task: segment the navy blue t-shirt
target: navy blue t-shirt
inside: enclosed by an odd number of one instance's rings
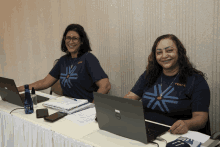
[[[49,74],[55,78],[60,80],[61,87],[63,91],[63,95],[80,99],[88,99],[89,103],[93,101],[93,92],[97,87],[94,83],[104,78],[108,78],[108,77],[102,68],[97,58],[91,53],[88,53],[88,52],[77,58],[72,58],[67,56],[67,55],[61,57],[57,63],[49,73]]]
[[[201,75],[195,74],[187,78],[187,83],[184,85],[179,83],[179,74],[172,76],[167,76],[162,73],[158,78],[156,82],[150,88],[146,86],[147,82],[145,77],[146,73],[146,70],[140,77],[131,91],[137,95],[142,98],[143,106],[145,110],[145,118],[147,119],[155,117],[155,121],[160,121],[162,124],[162,117],[166,119],[164,116],[171,118],[174,120],[184,120],[192,118],[192,112],[202,111],[207,112],[209,111],[210,97],[210,92],[209,87],[205,79]],[[157,96],[158,98],[162,92],[163,94],[162,99],[158,101]],[[176,121],[172,121],[172,123],[167,122],[167,124],[171,125]],[[161,85],[161,77],[162,79],[162,88]],[[150,115],[147,114],[152,114]]]

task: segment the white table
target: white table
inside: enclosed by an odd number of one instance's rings
[[[0,131],[1,134],[0,139],[0,147],[34,147],[38,146],[43,147],[64,147],[83,146],[87,147],[92,146],[87,144],[79,139],[84,136],[95,131],[98,128],[94,128],[89,125],[83,127],[75,125],[71,122],[63,118],[56,122],[52,123],[46,121],[42,118],[36,118],[36,113],[29,114],[25,114],[24,109],[19,109],[12,112],[12,114],[8,114],[14,109],[20,107],[1,100],[0,101],[0,119],[1,117],[0,124],[1,124]],[[56,98],[53,96],[39,92],[36,92],[36,94],[46,96],[50,98]],[[50,114],[57,112],[52,109],[48,109]],[[37,109],[44,108],[40,102]]]
[[[98,125],[95,121],[89,124],[82,126],[80,126],[64,118],[61,119],[53,123],[45,121],[43,118],[36,118],[36,113],[29,114],[25,114],[24,109],[19,109],[12,112],[10,115],[11,110],[20,107],[1,100],[0,101],[0,125],[1,123],[0,132],[1,133],[0,140],[0,147],[39,147],[37,146],[44,147],[87,147],[91,146],[102,147],[120,147],[153,146],[157,146],[154,144],[146,144],[133,140],[122,137],[99,129]],[[179,137],[181,135],[173,135],[168,132],[161,137],[165,139],[169,142]],[[45,96],[49,98],[56,98],[56,96],[45,94],[37,91],[36,94]],[[161,147],[165,146],[165,142],[155,140]],[[49,115],[56,112],[56,110],[48,109]],[[40,102],[37,109],[44,108]]]

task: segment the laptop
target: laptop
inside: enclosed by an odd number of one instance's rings
[[[119,135],[128,138],[142,142],[146,144],[152,141],[169,130],[169,127],[167,127],[153,123],[149,122],[146,122],[144,116],[144,112],[142,102],[135,100],[128,99],[120,97],[108,95],[106,94],[102,94],[94,92],[94,99],[95,105],[98,124],[100,129]]]
[[[15,83],[13,79],[3,78],[5,77],[0,77],[0,95],[2,99],[3,100],[8,102],[22,107],[24,106],[25,94],[26,93],[20,94],[19,93]],[[37,98],[37,103],[43,102],[49,100],[49,98],[38,95]]]

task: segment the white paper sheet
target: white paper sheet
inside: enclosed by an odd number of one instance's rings
[[[198,141],[202,143],[206,142],[206,141],[211,137],[207,135],[199,132],[193,131],[188,131],[188,133],[182,135],[182,137],[185,137],[190,138],[194,140]]]
[[[96,110],[94,106],[93,108],[89,108],[85,110],[75,113],[66,116],[65,119],[67,119],[81,126],[88,124],[95,121],[96,114]]]

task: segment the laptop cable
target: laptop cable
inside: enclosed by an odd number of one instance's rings
[[[167,146],[167,141],[163,138],[161,137],[157,137],[156,140],[163,141],[165,141],[166,143]]]
[[[153,141],[151,141],[148,143],[157,144],[158,147],[159,147],[159,144]]]
[[[13,110],[22,109],[26,109],[24,108],[15,108],[17,109],[13,109],[10,113],[11,115],[11,112],[15,111]]]

